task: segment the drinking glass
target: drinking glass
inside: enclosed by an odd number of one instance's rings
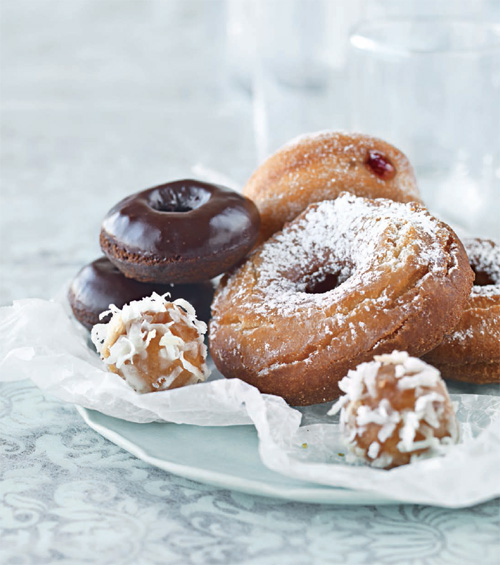
[[[453,20],[445,18],[419,18],[382,20],[360,23],[351,35],[349,56],[350,124],[351,129],[379,136],[393,143],[405,152],[414,166],[424,203],[436,214],[476,235],[500,238],[500,25],[486,22]]]
[[[347,125],[345,102],[348,95],[344,72],[349,29],[353,21],[358,21],[360,5],[357,0],[253,0],[253,42],[249,39],[245,45],[253,52],[252,84],[254,107],[254,125],[258,158],[259,162],[286,142],[300,134],[327,129],[345,129]]]

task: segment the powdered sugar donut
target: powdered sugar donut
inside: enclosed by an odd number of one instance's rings
[[[475,280],[468,303],[456,328],[444,338],[440,345],[423,358],[438,368],[444,378],[458,380],[477,384],[500,383],[500,246],[493,241],[479,238],[472,238],[463,240],[471,266],[475,273]]]
[[[338,381],[359,363],[372,358],[374,354],[400,349],[419,356],[433,348],[458,321],[471,289],[473,276],[464,248],[452,230],[417,203],[402,204],[383,199],[372,200],[345,194],[336,199],[313,204],[265,243],[231,276],[223,280],[215,295],[210,326],[210,348],[213,359],[220,372],[227,377],[238,377],[265,392],[282,396],[292,405],[306,405],[332,400],[338,396]]]
[[[421,201],[412,167],[403,153],[385,141],[370,136],[354,133],[320,132],[301,137],[288,143],[265,161],[254,173],[243,189],[243,194],[252,199],[258,207],[261,217],[259,241],[262,242],[305,209],[310,203],[335,198],[343,191],[370,198],[386,198],[401,202]]]
[[[341,410],[341,425],[345,433],[351,462],[362,461],[381,468],[390,468],[406,464],[423,455],[428,456],[439,452],[442,446],[456,443],[458,439],[458,426],[453,408],[444,382],[441,378],[438,370],[422,361],[411,357],[405,352],[395,351],[391,354],[376,356],[374,361],[361,364],[339,382],[340,389],[346,393],[332,408],[329,414],[334,414]]]
[[[109,370],[119,375],[136,391],[143,393],[175,388],[204,381],[209,372],[205,362],[207,351],[202,335],[206,332],[206,324],[196,319],[196,314],[190,303],[182,299],[170,302],[154,292],[151,297],[132,302],[121,309],[111,306],[112,317],[107,324],[98,324],[93,327],[91,335],[92,340]]]

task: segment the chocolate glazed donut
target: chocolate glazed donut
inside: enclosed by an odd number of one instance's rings
[[[78,321],[89,329],[98,323],[105,323],[110,318],[111,314],[100,320],[99,315],[109,309],[109,305],[113,304],[119,308],[132,301],[148,297],[154,292],[162,295],[168,292],[172,301],[179,298],[183,298],[192,304],[195,309],[199,319],[208,322],[210,315],[210,307],[214,290],[210,282],[186,285],[142,283],[125,277],[106,257],[101,257],[81,269],[72,282],[68,295],[68,299],[74,314]]]
[[[120,202],[109,211],[102,224],[100,239],[101,248],[110,261],[127,277],[144,282],[169,283],[193,283],[208,280],[224,272],[240,261],[253,246],[257,238],[260,222],[259,213],[252,201],[236,192],[218,185],[188,179],[168,183],[131,195]]]

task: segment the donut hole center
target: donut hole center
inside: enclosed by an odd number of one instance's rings
[[[162,212],[178,212],[180,213],[192,211],[193,209],[192,207],[179,202],[176,203],[172,202],[167,203],[160,203],[156,206],[154,206],[155,210]]]
[[[472,269],[475,273],[474,286],[483,286],[494,285],[497,283],[493,279],[490,274],[482,270],[478,269],[471,265]]]
[[[203,205],[210,199],[211,193],[202,187],[185,184],[175,183],[171,185],[162,187],[150,194],[150,205],[155,211],[166,213],[186,213],[195,210]]]
[[[307,282],[304,291],[308,294],[323,294],[332,290],[336,288],[342,284],[348,277],[339,272],[334,273],[328,273],[317,276]]]

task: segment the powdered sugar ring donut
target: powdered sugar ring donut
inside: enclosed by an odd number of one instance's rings
[[[304,210],[310,203],[335,198],[343,191],[370,198],[386,198],[400,202],[421,201],[413,170],[406,156],[391,144],[371,136],[356,133],[320,132],[302,136],[291,141],[271,156],[256,170],[243,189],[243,194],[252,199],[258,207],[261,217],[259,242],[263,241]]]
[[[444,338],[440,345],[424,357],[426,361],[439,368],[444,378],[480,384],[493,383],[500,383],[500,246],[494,241],[478,238],[470,238],[463,241],[472,268],[476,276],[468,303],[456,328]]]
[[[458,321],[471,289],[473,277],[464,248],[454,233],[447,225],[432,217],[425,208],[415,203],[402,204],[383,199],[371,200],[345,194],[335,200],[312,204],[302,214],[264,244],[231,276],[221,282],[214,298],[210,328],[210,350],[216,366],[227,377],[238,377],[265,392],[282,396],[292,405],[306,405],[331,400],[338,396],[338,381],[351,369],[374,355],[400,349],[417,356],[431,350]]]

